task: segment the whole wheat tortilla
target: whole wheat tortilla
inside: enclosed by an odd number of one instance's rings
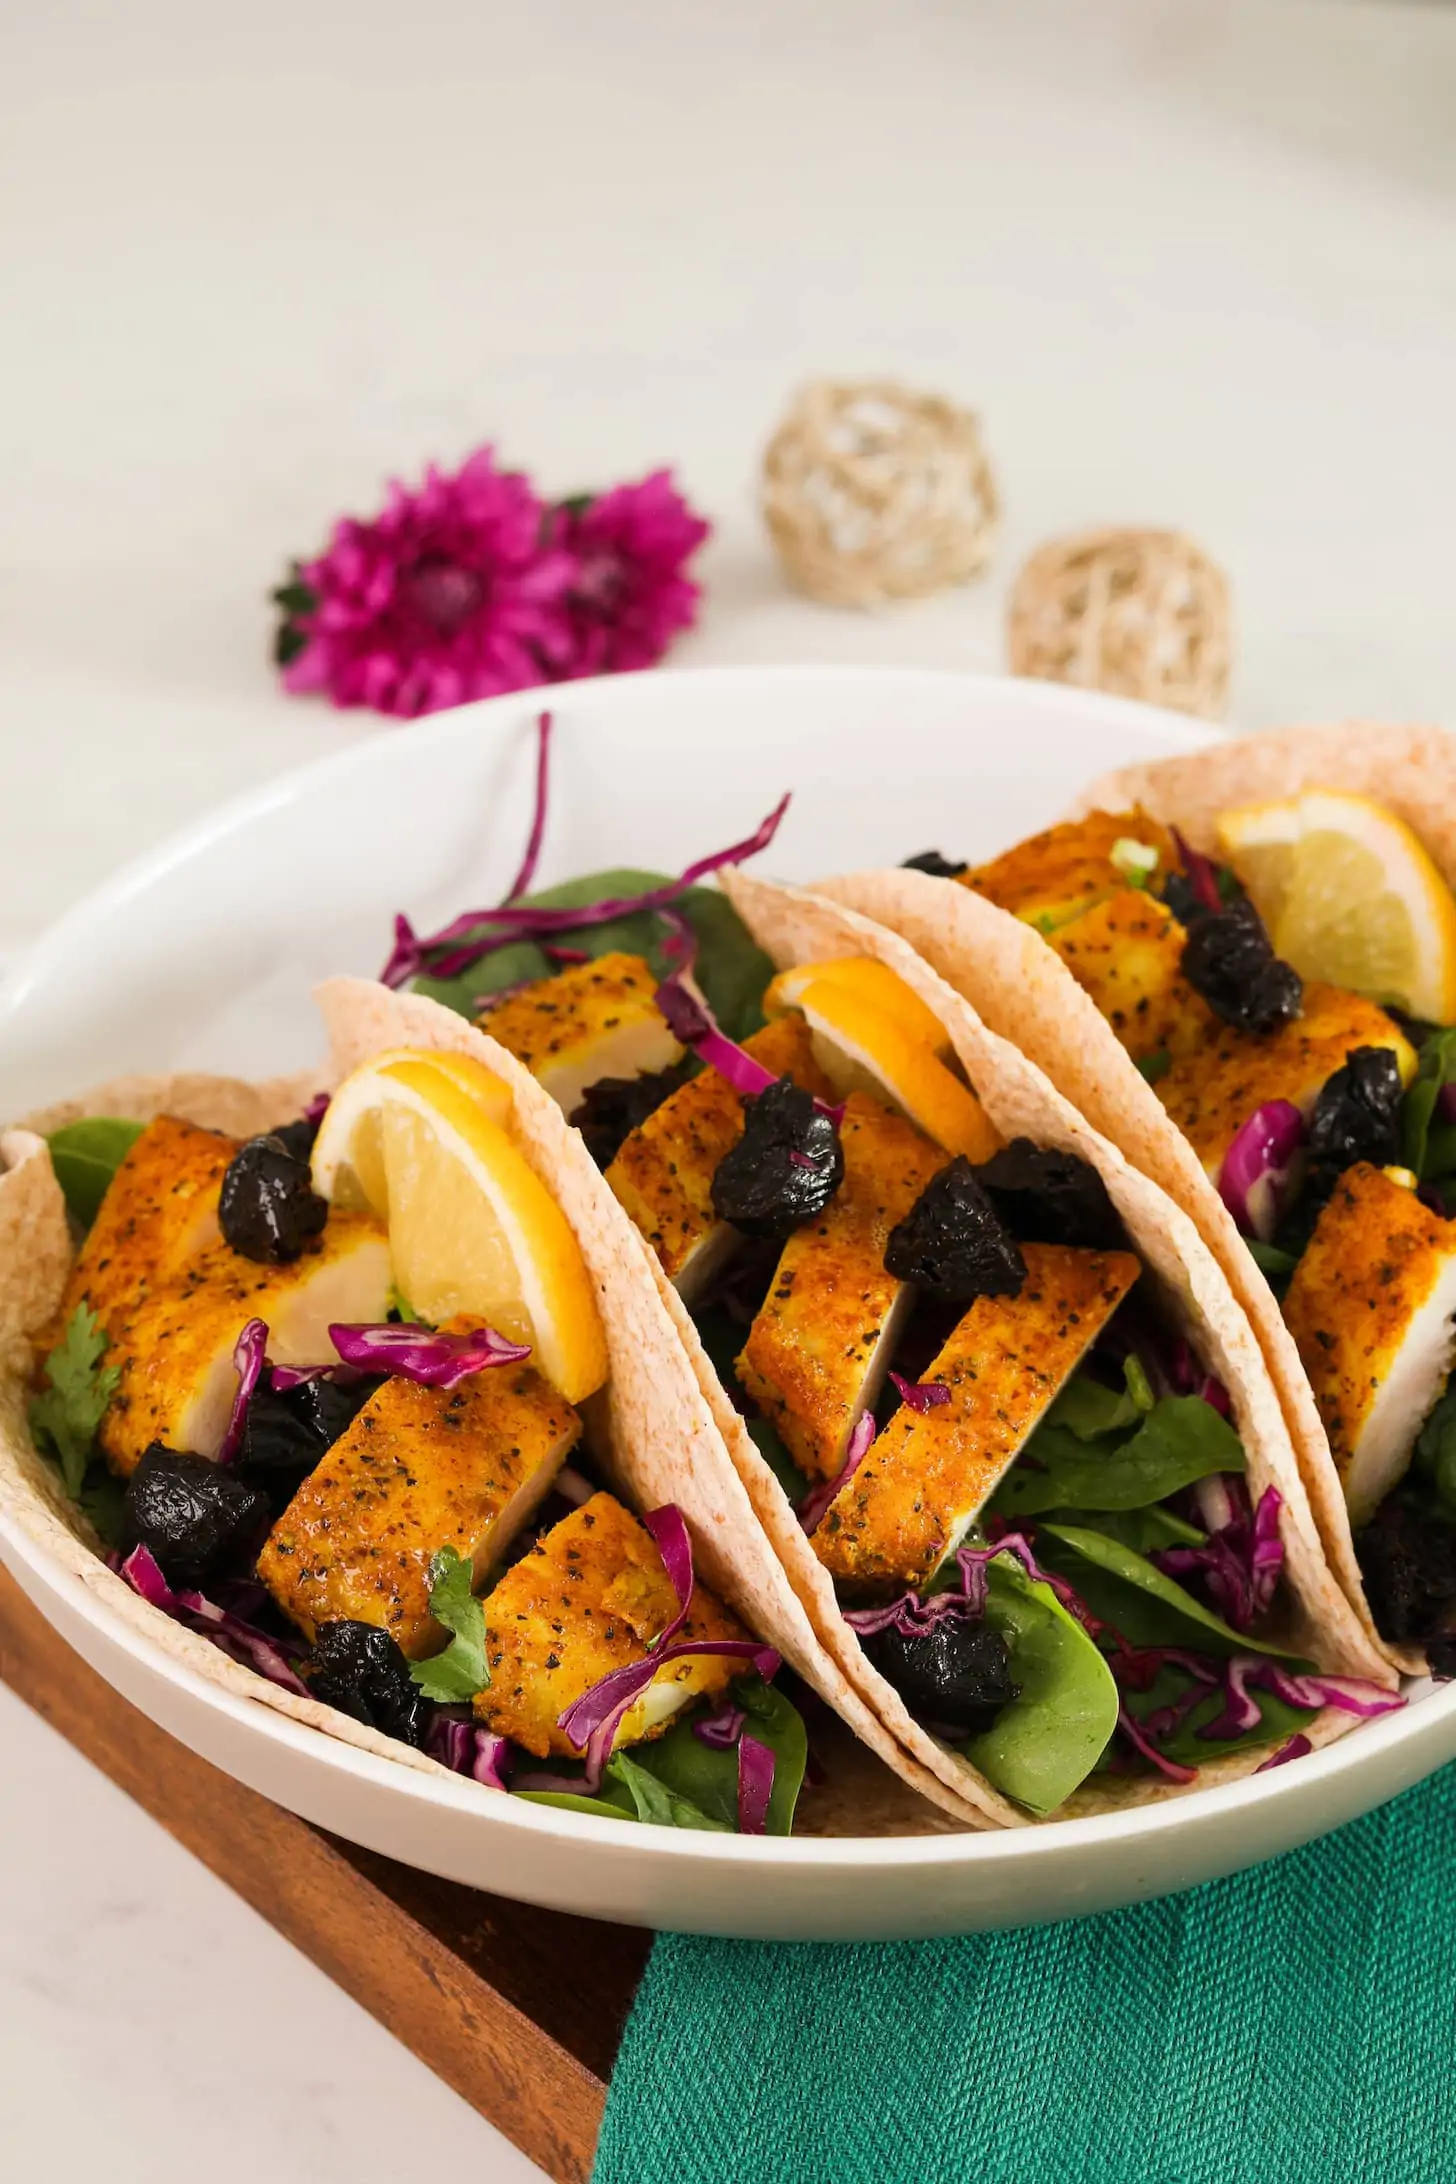
[[[998,1035],[904,937],[820,893],[773,885],[729,870],[721,882],[754,938],[779,967],[850,954],[872,955],[896,972],[939,1018],[988,1115],[1005,1138],[1021,1135],[1079,1156],[1099,1172],[1170,1318],[1227,1389],[1255,1497],[1272,1484],[1282,1496],[1280,1524],[1292,1618],[1284,1636],[1326,1670],[1391,1684],[1391,1670],[1364,1630],[1326,1562],[1284,1418],[1257,1345],[1219,1267],[1188,1216],[1087,1121],[1025,1054]],[[929,1763],[934,1752],[963,1778],[976,1770],[918,1729],[895,1691],[869,1665],[783,1492],[719,1390],[719,1422],[765,1529],[778,1547],[829,1651],[880,1712],[898,1738]],[[1140,1778],[1099,1779],[1083,1788],[1061,1814],[1112,1809],[1178,1794],[1180,1786]],[[1229,1755],[1200,1769],[1194,1788],[1240,1778],[1262,1763],[1256,1751]],[[1329,1741],[1352,1727],[1353,1717],[1326,1710],[1308,1732],[1316,1743]],[[713,1378],[700,1346],[689,1342],[696,1369]]]

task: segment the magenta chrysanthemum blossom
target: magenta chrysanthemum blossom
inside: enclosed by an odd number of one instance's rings
[[[649,667],[663,655],[673,637],[693,625],[701,588],[684,573],[686,563],[710,533],[710,525],[694,513],[674,487],[670,470],[665,469],[586,501],[565,503],[558,513],[552,538],[569,552],[576,564],[566,598],[575,648],[568,674],[579,676]]]
[[[431,467],[418,491],[393,483],[385,510],[372,520],[341,519],[326,552],[300,568],[276,596],[285,616],[277,647],[285,685],[292,693],[327,693],[338,707],[364,706],[405,718],[557,679],[573,672],[578,647],[565,596],[578,571],[578,559],[559,541],[546,541],[547,512],[524,475],[497,470],[491,447],[475,452],[453,476]]]

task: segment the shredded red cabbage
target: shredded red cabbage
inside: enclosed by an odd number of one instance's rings
[[[998,1554],[1009,1552],[1015,1555],[1033,1581],[1046,1584],[1064,1608],[1094,1636],[1105,1626],[1090,1612],[1070,1584],[1055,1574],[1040,1567],[1025,1535],[1006,1531],[984,1550],[964,1547],[957,1551],[956,1560],[961,1570],[963,1590],[977,1613],[983,1611],[986,1594],[986,1566]]]
[[[930,1382],[912,1383],[893,1369],[888,1376],[907,1407],[922,1414],[951,1400],[951,1389],[943,1384]]]
[[[741,1099],[753,1099],[770,1088],[776,1080],[774,1074],[722,1031],[703,998],[683,984],[680,972],[675,970],[657,987],[654,999],[675,1037],[726,1080]],[[815,1107],[838,1127],[843,1120],[843,1107],[815,1098]]]
[[[1262,1104],[1238,1130],[1224,1157],[1218,1180],[1219,1193],[1241,1232],[1266,1242],[1272,1239],[1279,1225],[1299,1163],[1304,1137],[1304,1120],[1297,1105],[1279,1098]]]
[[[308,1688],[288,1660],[284,1643],[272,1638],[192,1589],[174,1593],[149,1549],[139,1544],[119,1563],[119,1574],[132,1590],[152,1606],[207,1639],[230,1656],[296,1696],[308,1696]],[[296,1657],[301,1658],[303,1649],[296,1647]]]
[[[736,1746],[748,1718],[746,1711],[730,1701],[725,1703],[718,1711],[694,1723],[692,1732],[703,1743],[714,1750],[729,1750]]]
[[[1250,1687],[1263,1689],[1282,1703],[1299,1710],[1316,1711],[1327,1707],[1368,1719],[1402,1708],[1406,1703],[1401,1695],[1364,1680],[1319,1674],[1297,1675],[1270,1659],[1253,1655],[1234,1655],[1224,1665],[1225,1712],[1197,1733],[1208,1741],[1221,1741],[1253,1730],[1260,1720],[1260,1710]]]
[[[877,1634],[891,1627],[904,1636],[922,1635],[944,1621],[952,1618],[975,1619],[980,1612],[965,1592],[945,1591],[923,1601],[913,1589],[890,1603],[867,1609],[846,1611],[844,1621],[861,1636]]]
[[[850,1436],[845,1463],[833,1479],[819,1483],[798,1506],[796,1514],[805,1534],[812,1535],[840,1491],[855,1474],[874,1442],[876,1431],[873,1415],[866,1410],[858,1420]]]
[[[217,1457],[218,1463],[226,1465],[233,1461],[242,1443],[250,1400],[263,1370],[269,1333],[266,1321],[253,1317],[241,1330],[234,1348],[233,1361],[238,1377],[230,1418]]]
[[[331,1095],[326,1091],[321,1091],[313,1097],[303,1111],[302,1120],[316,1126],[322,1123],[331,1102]]]
[[[1284,1552],[1279,1523],[1282,1497],[1276,1488],[1267,1487],[1253,1510],[1241,1479],[1219,1475],[1197,1482],[1193,1492],[1209,1538],[1203,1546],[1166,1548],[1153,1557],[1158,1567],[1174,1578],[1200,1572],[1212,1603],[1231,1627],[1247,1632],[1270,1607],[1282,1572]]]
[[[537,761],[533,820],[523,860],[515,879],[503,899],[503,905],[513,904],[528,890],[535,873],[544,837],[547,813],[552,714],[544,709],[537,719]]]
[[[775,1776],[775,1755],[771,1748],[747,1733],[741,1736],[738,1746],[738,1776],[737,1799],[738,1826],[740,1834],[759,1835],[766,1833],[766,1822]]]
[[[413,1324],[334,1324],[327,1331],[344,1363],[372,1372],[383,1372],[434,1388],[451,1389],[464,1379],[489,1368],[521,1362],[531,1355],[530,1345],[515,1344],[488,1327],[452,1333]]]
[[[509,941],[535,939],[603,924],[646,910],[661,910],[674,903],[683,892],[711,873],[760,853],[772,842],[790,801],[788,793],[749,838],[695,861],[675,879],[633,897],[618,897],[580,908],[562,909],[511,903],[463,912],[435,934],[419,937],[404,914],[396,915],[394,947],[379,977],[384,984],[398,989],[423,972],[438,978],[453,977]]]
[[[1225,907],[1218,883],[1216,866],[1208,857],[1194,850],[1179,830],[1173,827],[1170,831],[1181,862],[1204,910],[1216,915]]]
[[[584,949],[547,943],[542,945],[542,951],[553,964],[561,968],[581,965],[591,960],[589,952]]]
[[[1127,1707],[1119,1701],[1118,1726],[1135,1750],[1166,1778],[1181,1784],[1195,1782],[1197,1770],[1174,1761],[1162,1753],[1145,1733]]]
[[[432,1721],[426,1744],[427,1753],[443,1765],[488,1787],[504,1792],[509,1788],[503,1771],[512,1751],[508,1739],[490,1732],[474,1722],[439,1712]]]
[[[1189,1342],[1180,1336],[1173,1345],[1168,1376],[1174,1395],[1198,1395],[1226,1418],[1231,1417],[1231,1403],[1224,1385],[1212,1374],[1202,1373]]]
[[[1311,1739],[1300,1733],[1291,1737],[1255,1769],[1256,1773],[1265,1772],[1307,1755],[1313,1750]]]

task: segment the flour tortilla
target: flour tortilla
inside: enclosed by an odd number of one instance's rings
[[[1424,1652],[1379,1637],[1365,1594],[1344,1499],[1317,1405],[1278,1304],[1202,1165],[1085,991],[1036,931],[963,887],[908,870],[857,873],[823,883],[825,893],[894,928],[1001,1033],[1042,1068],[1095,1127],[1182,1207],[1217,1260],[1253,1329],[1286,1419],[1326,1557],[1373,1649],[1407,1675],[1427,1672]],[[1108,774],[1079,794],[1066,817],[1141,806],[1205,851],[1215,851],[1214,818],[1231,805],[1288,796],[1314,784],[1375,796],[1415,827],[1450,883],[1456,887],[1456,740],[1439,729],[1349,724],[1260,735]]]
[[[593,1418],[626,1494],[641,1509],[676,1500],[693,1530],[697,1564],[705,1578],[847,1723],[877,1758],[854,1771],[854,1829],[842,1798],[828,1800],[817,1824],[857,1833],[905,1832],[916,1807],[902,1784],[932,1802],[948,1827],[985,1827],[989,1818],[905,1754],[827,1655],[759,1529],[696,1383],[643,1272],[646,1253],[559,1110],[513,1059],[450,1012],[361,981],[339,980],[319,995],[335,1050],[333,1067],[259,1084],[197,1075],[120,1079],[38,1113],[0,1137],[0,1508],[24,1533],[104,1602],[113,1615],[213,1683],[345,1742],[420,1772],[447,1774],[434,1760],[315,1701],[282,1690],[143,1601],[110,1570],[84,1514],[65,1498],[56,1468],[36,1452],[26,1421],[26,1401],[41,1338],[52,1331],[74,1252],[63,1202],[42,1133],[88,1115],[105,1114],[145,1122],[164,1112],[242,1137],[285,1122],[348,1067],[387,1047],[409,1044],[477,1053],[513,1083],[519,1143],[571,1219],[601,1299],[612,1377]],[[943,1823],[928,1811],[912,1831]]]
[[[1020,1135],[1075,1154],[1098,1170],[1173,1323],[1228,1391],[1255,1498],[1271,1485],[1282,1495],[1281,1524],[1290,1621],[1282,1636],[1325,1670],[1391,1684],[1392,1672],[1361,1626],[1327,1565],[1281,1409],[1253,1336],[1215,1260],[1184,1213],[1085,1119],[1024,1054],[990,1029],[980,1016],[901,936],[819,893],[778,886],[730,870],[721,882],[755,939],[780,967],[851,954],[872,955],[896,972],[939,1018],[990,1119],[1005,1138]],[[764,1527],[778,1547],[829,1651],[873,1702],[897,1737],[926,1760],[935,1752],[963,1778],[976,1772],[913,1723],[897,1693],[871,1668],[837,1605],[831,1582],[800,1533],[788,1501],[719,1390],[720,1422]],[[1125,1807],[1179,1794],[1180,1786],[1139,1777],[1097,1779],[1083,1787],[1057,1817]],[[1195,1788],[1245,1776],[1269,1755],[1256,1751],[1229,1755],[1200,1769]],[[1307,1732],[1317,1744],[1345,1733],[1355,1717],[1326,1711]],[[691,1344],[696,1368],[712,1377],[701,1350]]]

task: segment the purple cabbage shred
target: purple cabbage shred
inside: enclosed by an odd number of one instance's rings
[[[230,1418],[217,1457],[218,1462],[225,1465],[233,1462],[242,1443],[250,1400],[264,1368],[269,1331],[267,1324],[260,1318],[252,1318],[243,1326],[234,1348],[233,1361],[238,1377]]]
[[[800,1503],[796,1512],[801,1526],[807,1535],[812,1535],[843,1487],[852,1479],[874,1442],[876,1429],[873,1415],[867,1411],[860,1416],[851,1434],[844,1465],[833,1479],[819,1483]]]
[[[463,1379],[490,1368],[522,1362],[531,1355],[530,1346],[515,1343],[486,1326],[457,1333],[437,1330],[414,1324],[377,1323],[353,1325],[336,1322],[329,1327],[329,1336],[344,1364],[373,1373],[382,1372],[430,1387],[452,1389]]]

